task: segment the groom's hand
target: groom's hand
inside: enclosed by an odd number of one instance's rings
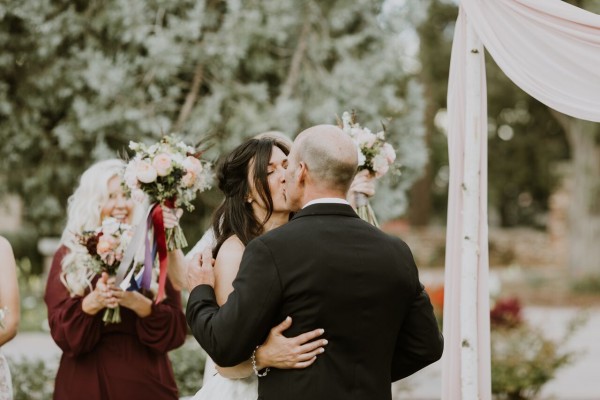
[[[210,249],[206,249],[200,254],[196,254],[189,262],[187,268],[187,279],[188,289],[190,292],[197,286],[205,284],[214,288],[215,284],[215,277],[213,267],[214,261]]]

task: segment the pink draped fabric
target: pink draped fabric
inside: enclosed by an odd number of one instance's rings
[[[446,250],[444,322],[445,350],[443,360],[442,399],[463,399],[461,391],[461,377],[463,373],[461,362],[461,273],[464,266],[464,249],[462,245],[463,213],[477,213],[479,250],[477,264],[477,366],[478,399],[485,400],[491,398],[488,272],[487,181],[487,118],[485,73],[481,73],[481,113],[474,121],[466,121],[467,109],[467,81],[466,60],[471,49],[467,49],[467,23],[470,23],[488,51],[506,75],[531,96],[562,113],[583,119],[600,122],[600,16],[580,9],[558,0],[461,0],[461,10],[456,26],[452,54],[448,92],[449,125],[448,132],[450,174]],[[466,125],[475,122],[481,138],[479,173],[479,209],[466,209],[464,200],[465,152],[475,151],[465,147]],[[485,70],[481,57],[481,71]]]

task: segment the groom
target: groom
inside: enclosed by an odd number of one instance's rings
[[[321,125],[307,129],[298,136],[289,155],[285,186],[288,205],[296,213],[290,222],[251,241],[246,248],[232,293],[222,307],[218,307],[213,289],[214,275],[211,267],[205,262],[190,273],[197,286],[191,292],[187,307],[187,320],[196,339],[219,366],[232,366],[249,359],[258,344],[263,342],[272,327],[291,315],[295,324],[285,333],[291,337],[321,327],[329,344],[313,365],[305,369],[283,370],[273,369],[259,379],[259,400],[302,400],[391,399],[391,382],[408,376],[439,359],[442,353],[443,343],[429,299],[420,282],[411,251],[402,240],[387,235],[360,219],[345,199],[357,167],[357,148],[350,138],[335,126]]]

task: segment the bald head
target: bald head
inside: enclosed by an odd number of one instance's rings
[[[299,161],[303,161],[306,165],[309,173],[316,185],[330,188],[343,193],[347,192],[357,170],[358,159],[356,143],[337,126],[331,125],[318,125],[307,129],[299,134],[294,142],[292,150]]]

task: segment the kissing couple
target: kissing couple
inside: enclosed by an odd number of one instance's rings
[[[251,139],[239,146],[220,163],[217,173],[218,185],[226,197],[212,219],[216,245],[191,258],[187,266],[187,279],[190,292],[186,313],[187,321],[195,338],[218,367],[218,374],[205,382],[194,400],[306,400],[391,400],[391,383],[408,376],[439,359],[443,350],[443,342],[428,295],[419,280],[417,267],[407,244],[360,219],[346,198],[358,167],[357,147],[350,137],[334,125],[318,125],[301,132],[291,146],[273,137]],[[281,349],[294,343],[294,351],[287,354]]]

